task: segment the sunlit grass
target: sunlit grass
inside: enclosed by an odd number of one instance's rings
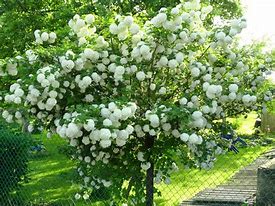
[[[264,147],[258,146],[251,148],[241,148],[238,154],[231,152],[225,155],[220,156],[215,164],[214,168],[210,170],[201,170],[197,169],[185,170],[182,168],[176,173],[173,174],[171,180],[172,180],[170,185],[161,184],[158,187],[162,193],[162,197],[156,199],[158,206],[174,206],[178,205],[181,201],[190,199],[193,196],[200,191],[204,189],[214,187],[221,184],[226,182],[231,177],[242,168],[250,164],[254,160],[261,154],[271,147]]]

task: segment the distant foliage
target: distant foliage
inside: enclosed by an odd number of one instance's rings
[[[98,15],[107,16],[113,11],[121,14],[138,13],[151,16],[162,7],[172,7],[178,4],[181,0],[128,0],[124,1],[116,0],[102,0],[98,1],[84,0],[79,1],[77,0],[62,1],[56,0],[40,0],[34,1],[11,0],[7,1],[0,1],[0,40],[0,58],[4,58],[14,53],[19,53],[32,45],[33,35],[31,31],[38,29],[45,29],[58,31],[58,35],[66,34],[64,28],[68,23],[63,19],[71,19],[75,13],[81,14],[94,13]],[[222,1],[216,0],[202,0],[203,4],[208,5],[212,5],[215,9],[213,13],[224,18],[241,17],[241,8],[239,0],[226,0]],[[141,12],[145,10],[147,12]]]

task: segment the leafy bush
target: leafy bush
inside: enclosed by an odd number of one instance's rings
[[[0,202],[9,199],[10,193],[15,190],[19,187],[20,183],[26,179],[28,155],[30,144],[30,139],[28,135],[19,133],[13,132],[2,125],[0,125],[0,183],[1,187],[0,188]]]

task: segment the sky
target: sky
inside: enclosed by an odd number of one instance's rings
[[[247,21],[247,28],[242,32],[241,36],[244,42],[244,43],[248,43],[252,40],[255,39],[259,40],[263,38],[267,38],[271,39],[270,47],[275,48],[275,0],[242,0],[242,3],[245,7],[245,12],[244,16],[246,17]]]
[[[245,7],[245,11],[244,15],[247,20],[247,28],[243,30],[241,34],[241,38],[244,44],[251,43],[252,40],[256,40],[267,39],[269,40],[268,47],[270,48],[266,50],[268,50],[274,48],[275,50],[275,0],[241,0],[242,3]],[[268,78],[273,82],[275,82],[275,72],[274,70]]]

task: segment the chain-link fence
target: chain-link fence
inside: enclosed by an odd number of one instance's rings
[[[0,138],[0,206],[6,206],[10,205],[19,206],[42,206],[73,205],[77,206],[86,205],[111,205],[110,201],[111,197],[107,187],[98,189],[90,192],[89,196],[85,197],[78,194],[80,187],[79,183],[76,162],[70,159],[73,152],[60,137],[54,137],[48,139],[42,135],[34,135],[30,136],[10,131],[5,128],[1,127]],[[235,153],[231,151],[223,155],[219,156],[212,169],[194,169],[181,166],[168,178],[162,183],[154,182],[155,187],[160,191],[159,197],[156,193],[154,197],[155,205],[165,206],[204,205],[257,205],[275,205],[275,168],[274,163],[275,151],[270,140],[265,144],[239,148],[239,153]],[[125,188],[130,188],[131,181],[125,183]],[[138,178],[133,172],[132,179]],[[146,184],[152,184],[149,178]],[[150,205],[150,203],[144,201],[144,205]],[[150,195],[146,198],[153,198]],[[131,205],[135,205],[133,200]]]

